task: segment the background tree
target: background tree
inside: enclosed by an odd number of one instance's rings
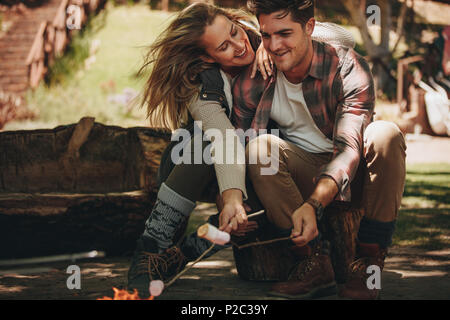
[[[407,0],[400,3],[399,1],[383,0],[370,1],[370,4],[365,0],[340,0],[350,15],[353,22],[358,28],[362,38],[365,51],[367,52],[368,57],[373,64],[372,70],[375,80],[377,91],[389,91],[389,81],[390,77],[389,64],[391,61],[399,43],[403,36],[405,21],[408,12],[413,12],[412,7],[413,1]],[[379,42],[376,43],[369,32],[368,19],[373,14],[379,14]],[[393,13],[395,13],[396,19],[396,29],[397,38],[396,42],[391,46],[390,39],[390,31],[393,30]],[[376,10],[367,12],[367,7],[373,4],[376,5]]]

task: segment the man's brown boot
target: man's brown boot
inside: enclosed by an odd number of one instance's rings
[[[367,268],[372,265],[377,265],[382,272],[384,265],[384,261],[387,253],[387,249],[382,249],[378,244],[358,243],[356,257],[355,261],[350,266],[350,275],[348,280],[339,291],[339,297],[347,299],[370,300],[374,300],[378,298],[380,290],[375,288],[370,289],[367,283],[367,280],[372,273],[367,273]]]
[[[312,248],[308,246],[303,246],[300,253],[297,246],[296,252],[300,255],[304,255],[303,258],[290,274],[287,281],[278,283],[273,286],[269,295],[283,297],[293,299],[308,299],[335,294],[336,290],[335,277],[334,272],[328,252],[325,250],[323,241]]]

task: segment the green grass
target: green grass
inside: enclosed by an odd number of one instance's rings
[[[408,165],[405,189],[400,212],[398,217],[396,230],[393,240],[394,245],[418,247],[431,250],[436,249],[450,248],[450,164],[416,164],[414,165]]]
[[[139,92],[144,84],[146,79],[138,79],[134,76],[142,64],[146,48],[164,28],[167,24],[172,14],[150,10],[148,5],[141,4],[133,6],[120,6],[116,7],[109,5],[74,37],[70,47],[64,57],[57,60],[50,70],[46,83],[42,83],[35,91],[29,91],[26,98],[29,107],[38,113],[37,124],[41,127],[52,127],[56,125],[78,122],[82,116],[94,116],[99,123],[128,127],[130,126],[145,125],[145,110],[135,107],[125,106],[114,103],[108,101],[108,95],[119,94],[126,88],[131,88]],[[90,67],[85,67],[85,61],[89,56],[89,49],[94,40],[100,40],[100,45],[95,55],[95,60]]]

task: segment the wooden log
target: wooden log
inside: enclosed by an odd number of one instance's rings
[[[338,284],[345,283],[347,279],[349,270],[349,265],[354,261],[356,246],[356,240],[360,222],[363,215],[362,209],[353,207],[348,204],[340,202],[337,202],[327,208],[321,228],[324,238],[329,241],[331,247],[330,250],[330,254],[335,274],[335,279]]]
[[[144,223],[150,213],[151,208],[155,200],[155,194],[142,191],[131,192],[96,194],[63,194],[6,194],[0,195],[0,259],[80,252],[88,250],[100,250],[105,251],[110,255],[129,253],[134,248],[136,239],[143,231]]]
[[[156,198],[156,177],[161,155],[170,139],[170,134],[167,130],[144,128],[123,128],[95,123],[93,118],[83,118],[79,123],[58,127],[54,129],[0,132],[0,258],[20,257],[64,253],[95,249],[104,250],[110,254],[121,254],[133,250],[136,238],[142,233],[145,220],[148,216]]]
[[[347,204],[336,202],[328,206],[325,210],[323,221],[319,227],[322,233],[323,238],[329,241],[331,246],[330,250],[330,254],[335,273],[337,283],[344,283],[348,275],[348,266],[353,261],[355,250],[356,236],[362,214],[361,210],[354,208]],[[271,281],[285,281],[289,274],[299,261],[290,248],[293,244],[290,240],[259,246],[253,246],[242,249],[233,246],[233,251],[237,270],[240,277],[246,280]],[[280,237],[276,230],[267,223],[263,223],[264,227],[256,232],[258,234],[250,235],[240,243],[252,242],[256,239],[260,241]]]

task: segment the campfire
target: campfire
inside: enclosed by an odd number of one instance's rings
[[[127,290],[118,289],[114,287],[113,286],[114,296],[114,297],[110,298],[112,297],[104,296],[103,298],[99,298],[96,300],[153,300],[155,296],[151,296],[147,299],[141,299],[138,294],[138,291],[135,289],[132,294],[131,292],[130,294]]]

